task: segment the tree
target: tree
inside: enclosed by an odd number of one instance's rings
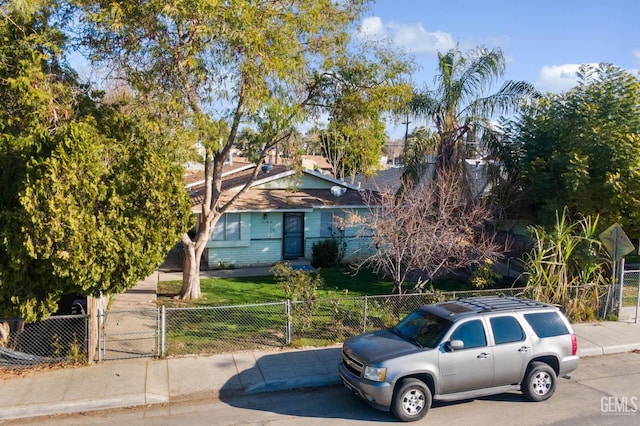
[[[407,135],[407,139],[403,151],[404,166],[403,177],[405,185],[401,185],[399,189],[401,191],[408,187],[410,188],[415,186],[423,176],[427,175],[430,169],[430,165],[428,161],[428,156],[434,156],[438,147],[439,141],[438,135],[430,129],[425,127],[421,127],[414,130],[411,134]]]
[[[190,204],[183,188],[181,169],[174,165],[173,155],[160,140],[172,138],[156,129],[164,129],[161,119],[131,114],[130,99],[107,103],[101,95],[78,83],[76,74],[64,63],[65,38],[61,30],[68,11],[58,3],[46,2],[23,11],[13,3],[3,7],[0,34],[7,43],[3,43],[0,65],[0,95],[4,101],[0,111],[0,179],[2,190],[0,201],[0,301],[4,314],[19,315],[27,321],[45,317],[55,310],[60,295],[74,291],[93,296],[124,291],[151,273],[162,261],[183,230],[190,228]]]
[[[416,91],[408,109],[415,118],[426,120],[428,124],[434,125],[438,140],[435,171],[455,171],[463,177],[462,184],[469,191],[469,183],[464,170],[464,160],[484,148],[482,143],[494,130],[490,120],[500,115],[516,111],[524,103],[538,95],[531,84],[520,81],[506,81],[496,93],[485,96],[485,92],[495,80],[503,75],[505,68],[505,59],[501,49],[476,48],[464,54],[457,48],[438,55],[438,72],[434,80],[434,87]],[[419,169],[407,169],[407,183],[419,181],[422,176],[410,176]],[[415,150],[414,155],[418,155],[419,161],[424,157],[423,153]]]
[[[565,93],[547,95],[537,103],[524,111],[520,119],[510,122],[503,143],[511,155],[510,170],[521,177],[520,186],[538,220],[545,225],[553,225],[557,211],[563,211],[566,205],[569,219],[575,220],[582,216],[599,216],[602,223],[620,223],[629,234],[636,238],[640,235],[640,162],[640,80],[635,76],[609,64],[585,65],[580,68],[578,85]]]
[[[250,127],[259,135],[262,144],[257,161],[262,161],[269,150],[287,139],[297,124],[331,106],[326,91],[336,87],[331,81],[341,78],[340,70],[351,69],[358,63],[388,69],[386,81],[376,81],[372,87],[357,85],[358,90],[366,92],[378,86],[393,86],[407,68],[398,60],[377,61],[376,51],[364,56],[355,57],[348,31],[361,15],[368,1],[298,0],[255,1],[239,0],[220,2],[197,0],[187,2],[152,0],[143,3],[131,0],[116,1],[80,0],[84,7],[85,21],[93,24],[85,37],[96,59],[115,64],[133,88],[177,108],[185,123],[198,131],[198,142],[204,151],[205,195],[200,209],[198,226],[193,237],[186,233],[182,236],[185,258],[183,283],[179,298],[200,298],[199,268],[201,256],[216,222],[248,188],[259,172],[257,167],[245,187],[226,203],[220,203],[223,164],[236,140],[241,127]]]
[[[469,201],[460,190],[459,178],[455,173],[442,171],[424,185],[413,186],[398,194],[389,191],[375,192],[367,198],[368,214],[359,216],[352,215],[353,222],[361,227],[361,235],[370,236],[369,255],[360,262],[358,267],[366,266],[394,280],[394,293],[402,294],[404,281],[413,276],[420,276],[414,291],[420,290],[429,281],[441,274],[496,259],[501,255],[500,248],[487,226],[491,218],[491,212],[482,201]]]
[[[379,61],[388,66],[380,67],[378,63],[363,64],[359,61],[341,61],[334,78],[325,80],[323,94],[324,102],[329,108],[329,123],[323,139],[324,154],[331,164],[337,178],[345,180],[349,177],[353,180],[357,174],[374,175],[380,167],[379,161],[386,138],[383,113],[397,109],[399,105],[411,97],[409,85],[393,84],[397,70],[391,67],[393,55],[376,45],[367,45],[362,55],[374,51],[378,53]],[[371,89],[365,91],[361,90],[362,85]],[[386,84],[379,84],[379,82],[389,82]]]

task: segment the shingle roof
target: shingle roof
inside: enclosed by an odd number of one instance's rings
[[[235,201],[233,207],[233,211],[241,211],[254,210],[258,211],[287,210],[301,210],[326,207],[355,207],[365,205],[364,192],[352,189],[348,189],[340,196],[333,195],[330,189],[308,189],[300,188],[296,190],[282,189],[268,189],[250,188]],[[254,170],[254,167],[233,173],[223,178],[220,202],[225,203],[249,180]],[[193,206],[200,206],[204,200],[204,192],[203,171],[200,180],[193,180],[201,183],[189,187],[190,194]],[[257,177],[258,181],[281,174],[289,170],[285,165],[274,165],[269,171],[259,170]]]
[[[280,189],[250,189],[234,202],[233,211],[259,210],[257,211],[290,210],[309,210],[314,208],[331,207],[356,207],[365,205],[361,192],[353,190],[348,190],[341,196],[337,197],[333,195],[329,189],[311,189],[295,191]],[[227,193],[220,198],[222,202],[228,201],[232,194]]]

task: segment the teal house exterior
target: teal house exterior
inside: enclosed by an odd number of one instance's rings
[[[349,226],[350,215],[366,215],[369,211],[365,201],[370,198],[368,192],[313,170],[294,171],[279,165],[263,166],[256,179],[247,191],[241,195],[220,219],[210,237],[203,255],[203,265],[210,269],[272,265],[280,261],[310,261],[313,243],[331,238],[338,238],[346,243],[345,261],[350,261],[364,255],[368,248],[368,238],[362,235],[357,226]],[[254,170],[254,164],[234,169],[224,174],[221,201],[225,202],[242,188]],[[199,212],[198,206],[201,202],[202,183],[197,181],[187,186],[191,194],[195,215]]]

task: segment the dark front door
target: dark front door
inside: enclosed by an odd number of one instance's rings
[[[283,257],[286,259],[291,259],[303,257],[304,253],[304,213],[284,213],[283,244]]]

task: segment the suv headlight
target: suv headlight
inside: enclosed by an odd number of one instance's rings
[[[366,366],[364,372],[364,378],[370,380],[374,381],[381,382],[385,380],[386,370],[386,368],[385,368]]]

